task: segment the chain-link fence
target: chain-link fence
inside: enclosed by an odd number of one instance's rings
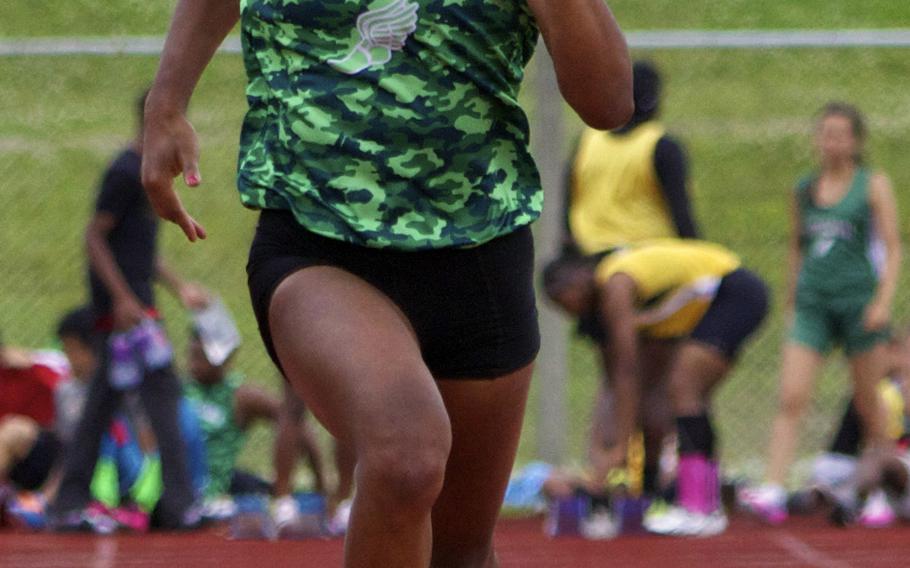
[[[902,151],[910,129],[910,93],[904,88],[910,65],[904,49],[855,47],[846,49],[662,50],[635,53],[655,60],[667,79],[663,120],[687,148],[692,165],[693,198],[702,234],[741,253],[747,266],[764,276],[777,296],[772,316],[747,349],[716,403],[725,456],[731,469],[759,476],[775,402],[780,349],[784,335],[780,306],[784,283],[788,193],[795,179],[812,165],[810,137],[814,112],[830,98],[854,101],[870,116],[870,161],[893,176],[900,204],[908,204],[904,189],[910,182]],[[151,79],[156,62],[153,56],[26,56],[0,57],[0,101],[0,190],[4,204],[0,217],[0,331],[5,342],[32,347],[52,346],[54,325],[62,312],[86,300],[82,236],[100,176],[109,159],[134,135],[133,99]],[[244,109],[242,65],[237,55],[218,55],[203,80],[189,112],[202,141],[203,188],[184,192],[186,205],[210,231],[210,240],[190,246],[174,227],[163,227],[162,254],[185,278],[196,279],[220,295],[235,315],[245,340],[235,364],[253,381],[280,395],[280,380],[260,345],[245,288],[244,260],[256,216],[239,205],[233,187],[239,123]],[[847,390],[845,367],[836,357],[820,379],[813,408],[803,430],[802,454],[823,445],[843,407]],[[587,412],[599,372],[592,353],[573,339],[568,382],[571,423],[570,446],[572,459],[581,460]],[[242,463],[262,473],[270,472],[271,434],[265,427],[252,432]],[[185,345],[188,318],[163,290],[160,301],[176,346]],[[534,458],[534,417],[532,412],[519,458]],[[895,307],[898,322],[910,316],[907,294],[900,288]],[[536,92],[524,93],[528,107],[559,102],[536,100]],[[549,205],[559,203],[553,187]]]

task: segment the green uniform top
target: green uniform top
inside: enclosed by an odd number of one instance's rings
[[[249,108],[242,130],[238,180],[242,201],[247,207],[290,209],[304,228],[324,236],[368,246],[412,250],[480,244],[534,221],[540,214],[542,195],[538,174],[528,149],[528,122],[517,101],[519,87],[539,33],[525,0],[242,0],[242,36]]]
[[[813,294],[836,298],[844,296],[868,296],[875,291],[878,281],[878,268],[883,257],[883,245],[876,235],[868,201],[868,188],[870,173],[864,168],[857,168],[851,185],[844,197],[836,204],[824,207],[816,205],[812,196],[812,189],[816,184],[817,176],[809,176],[800,181],[796,189],[801,229],[799,237],[802,256],[802,265],[798,280],[797,298],[804,294]]]
[[[242,447],[245,436],[235,418],[234,409],[235,393],[245,379],[242,374],[232,370],[221,382],[211,385],[204,385],[192,380],[184,382],[184,394],[194,407],[205,439],[208,473],[207,496],[227,494],[237,457]]]

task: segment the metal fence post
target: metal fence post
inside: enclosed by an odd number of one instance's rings
[[[558,251],[561,228],[561,175],[565,157],[563,104],[550,57],[541,41],[536,54],[533,85],[532,150],[540,171],[545,195],[545,205],[542,216],[535,228],[535,240],[538,269]],[[537,415],[537,453],[539,458],[551,463],[561,463],[566,456],[567,442],[567,407],[565,391],[568,379],[566,319],[541,299],[539,306],[542,343],[537,365],[538,396]]]

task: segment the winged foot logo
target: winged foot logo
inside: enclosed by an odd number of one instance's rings
[[[371,67],[384,64],[390,61],[393,51],[402,51],[408,37],[416,31],[418,18],[417,14],[418,4],[404,0],[395,0],[386,6],[369,10],[357,16],[356,27],[361,39],[344,58],[328,60],[329,65],[340,72],[352,75],[359,73]]]

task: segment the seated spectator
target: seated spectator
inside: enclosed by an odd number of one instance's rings
[[[45,364],[38,363],[29,351],[0,344],[0,419],[11,414],[29,417],[43,428],[49,428],[53,425],[55,417],[54,404],[54,390],[61,379],[60,373]]]
[[[210,362],[198,332],[194,329],[189,341],[187,355],[189,376],[184,384],[185,395],[193,405],[202,427],[208,461],[208,482],[205,493],[209,500],[228,495],[273,491],[271,484],[251,474],[236,469],[236,460],[243,445],[246,433],[250,426],[259,420],[277,423],[281,410],[281,401],[257,388],[244,384],[244,375],[231,368],[232,353],[217,365]],[[313,468],[315,488],[321,494],[324,490],[321,457],[313,431],[303,422],[298,429],[298,444]]]

